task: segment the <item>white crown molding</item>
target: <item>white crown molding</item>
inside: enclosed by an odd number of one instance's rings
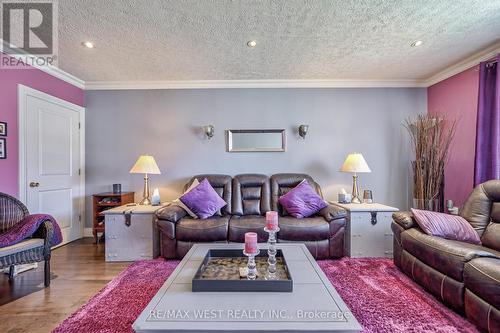
[[[500,53],[500,42],[499,42],[451,66],[446,68],[426,79],[421,80],[415,79],[407,79],[393,80],[389,79],[375,80],[345,80],[341,79],[335,80],[203,80],[181,81],[89,81],[85,83],[85,90],[125,90],[174,89],[208,89],[231,88],[394,88],[415,87],[426,88],[453,76],[495,56]]]
[[[141,89],[145,90],[158,89],[190,89],[253,88],[372,88],[393,87],[397,88],[404,87],[424,87],[420,80],[194,80],[190,81],[89,81],[85,83],[85,90],[126,90]]]
[[[476,53],[469,57],[451,66],[446,68],[435,74],[423,81],[425,87],[429,87],[435,84],[445,80],[470,68],[478,65],[480,62],[488,60],[492,58],[500,53],[500,42],[494,44],[486,49]]]
[[[83,89],[85,88],[85,82],[82,80],[71,74],[70,74],[59,68],[51,65],[39,65],[35,63],[29,66],[38,69],[52,76],[68,83],[78,88]],[[19,54],[10,53],[9,51],[13,51],[8,47],[3,48],[4,42],[0,37],[0,51],[6,55],[22,61],[26,57],[31,55],[27,53]]]
[[[477,65],[482,61],[490,59],[500,53],[500,41],[484,50],[474,54],[463,60],[453,65],[442,70],[426,79],[364,79],[303,80],[199,80],[175,81],[84,81],[73,75],[66,72],[58,67],[43,65],[34,65],[33,67],[75,86],[81,89],[90,90],[145,90],[168,89],[226,89],[249,88],[404,88],[413,87],[426,88],[444,80]],[[22,60],[23,55],[14,56],[7,53],[6,54]],[[1,38],[0,43],[4,43]]]

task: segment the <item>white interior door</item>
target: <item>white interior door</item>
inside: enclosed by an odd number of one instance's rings
[[[20,86],[20,106],[22,114],[20,137],[24,135],[20,152],[21,158],[21,167],[24,171],[24,180],[21,180],[21,192],[25,192],[25,201],[30,213],[44,213],[52,215],[56,220],[61,228],[63,236],[63,244],[83,237],[82,190],[82,147],[81,122],[83,108],[29,88]]]

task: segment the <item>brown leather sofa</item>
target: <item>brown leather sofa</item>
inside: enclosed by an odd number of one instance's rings
[[[476,187],[466,202],[460,214],[470,223],[479,234],[482,244],[477,245],[445,239],[425,234],[418,226],[409,212],[400,212],[393,214],[393,220],[392,229],[394,233],[394,261],[397,266],[410,277],[443,302],[460,313],[464,314],[482,330],[490,332],[500,332],[500,180],[486,182]]]
[[[270,210],[277,210],[280,216],[279,221],[280,230],[277,238],[279,242],[300,242],[305,244],[316,259],[334,258],[343,257],[344,241],[344,234],[346,219],[346,211],[337,206],[329,205],[323,209],[315,216],[299,219],[288,216],[279,203],[278,198],[300,183],[305,178],[321,197],[321,188],[310,176],[303,174],[278,174],[270,177],[258,174],[243,174],[235,176],[205,174],[195,176],[186,184],[185,189],[196,179],[201,180],[206,178],[219,195],[228,203],[217,215],[205,220],[192,219],[183,208],[173,205],[166,207],[157,212],[157,224],[160,232],[161,250],[162,256],[166,258],[182,258],[194,243],[243,243],[245,232],[257,232],[259,242],[267,242],[268,235],[263,229],[265,225],[265,213]]]
[[[279,197],[283,195],[296,186],[305,178],[320,196],[323,194],[320,187],[310,176],[301,174],[276,174],[271,177],[271,210],[278,211],[279,217],[279,224],[280,230],[277,237],[278,242],[299,242],[305,244],[316,259],[333,258],[341,258],[344,254],[344,239],[346,220],[346,211],[338,206],[329,205],[323,209],[315,216],[302,219],[297,219],[287,214],[278,201]]]

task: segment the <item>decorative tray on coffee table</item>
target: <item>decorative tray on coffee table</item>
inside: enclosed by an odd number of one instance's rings
[[[282,251],[278,249],[276,256],[276,274],[274,279],[268,279],[267,273],[268,263],[267,264],[268,256],[267,250],[261,249],[260,254],[255,257],[257,269],[257,278],[254,280],[250,280],[245,277],[240,277],[240,268],[247,267],[248,258],[244,255],[242,250],[230,249],[210,249],[201,264],[193,278],[192,283],[192,292],[292,292],[293,288],[293,282],[286,262]]]

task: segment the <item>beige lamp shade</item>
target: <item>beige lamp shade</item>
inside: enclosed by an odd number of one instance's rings
[[[130,171],[130,173],[152,174],[161,174],[160,170],[159,169],[153,156],[147,155],[143,155],[138,158],[138,159]]]
[[[348,155],[343,164],[340,170],[341,172],[362,173],[368,173],[372,172],[361,153],[353,153]]]

